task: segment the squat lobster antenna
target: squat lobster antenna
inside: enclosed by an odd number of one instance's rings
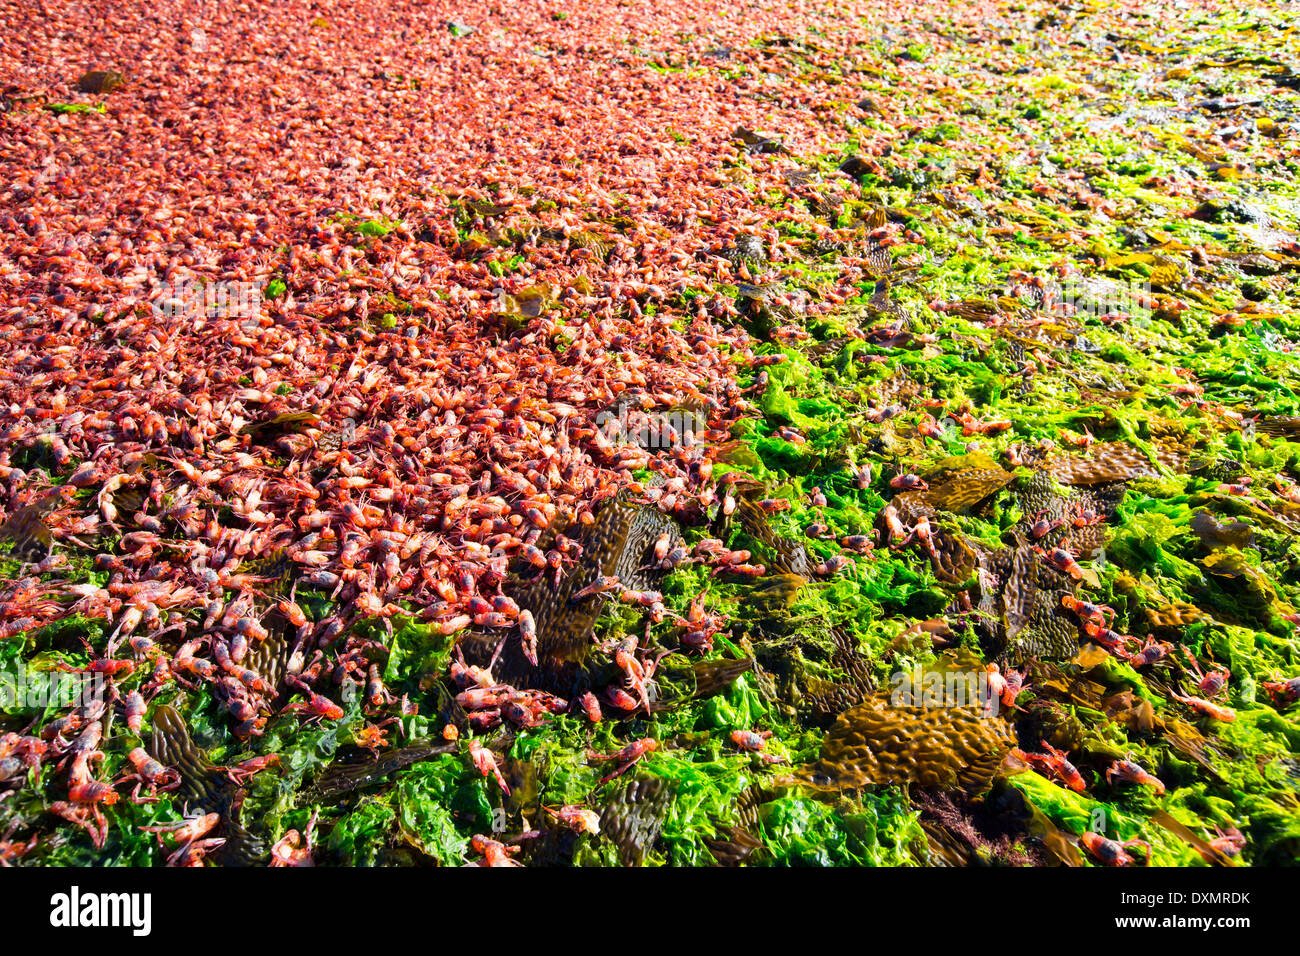
[[[508,639],[508,634],[500,640],[495,648],[487,666],[487,670],[491,671],[495,665]],[[458,643],[457,648],[458,654],[460,651],[460,647]],[[463,664],[463,655],[461,659]]]

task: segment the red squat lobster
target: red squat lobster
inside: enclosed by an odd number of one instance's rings
[[[1019,709],[1016,700],[1024,686],[1024,673],[1011,669],[1005,675],[1001,673],[998,663],[989,663],[985,669],[985,679],[988,698],[985,708],[991,712],[993,707],[992,700],[998,700],[1004,708]]]
[[[1043,740],[1041,746],[1048,753],[1044,754],[1028,753],[1017,748],[1014,752],[1036,770],[1047,776],[1056,776],[1071,789],[1082,794],[1086,789],[1086,783],[1078,770],[1067,758],[1067,752],[1056,749]]]
[[[1135,839],[1123,842],[1112,840],[1092,831],[1085,831],[1079,840],[1091,855],[1105,866],[1128,866],[1136,861],[1125,851],[1128,848],[1141,846],[1146,850],[1148,861],[1150,857],[1150,846],[1146,842]]]
[[[557,810],[547,807],[543,807],[556,821],[577,833],[587,832],[594,835],[600,832],[600,817],[596,812],[580,805],[566,805]]]
[[[1247,842],[1245,837],[1237,827],[1229,827],[1226,832],[1215,826],[1216,836],[1207,841],[1210,847],[1228,857],[1237,856],[1241,851]],[[1202,855],[1211,863],[1215,862],[1210,855],[1202,851]]]
[[[1218,705],[1204,699],[1182,695],[1170,690],[1170,696],[1189,707],[1200,716],[1206,717],[1225,722],[1232,722],[1237,718],[1234,710]]]
[[[518,853],[521,847],[517,845],[509,846],[483,835],[474,835],[470,843],[472,849],[483,857],[480,861],[467,865],[483,867],[518,867],[523,865],[509,858],[514,854]]]
[[[1261,685],[1277,707],[1286,707],[1300,699],[1300,676],[1283,681],[1264,681]]]
[[[1077,563],[1078,552],[1068,547],[1071,543],[1067,538],[1060,546],[1047,551],[1036,545],[1032,549],[1041,556],[1049,566],[1068,575],[1075,580],[1081,580],[1084,576],[1083,570]]]
[[[741,750],[757,754],[768,764],[779,763],[783,762],[783,758],[765,752],[766,742],[773,735],[771,731],[758,732],[740,729],[731,731],[730,739]]]
[[[319,810],[313,812],[305,830],[305,838],[295,829],[288,830],[281,839],[271,849],[271,867],[314,867],[313,854],[313,836]]]
[[[612,772],[600,780],[597,785],[601,785],[625,772],[642,758],[658,749],[659,743],[653,738],[646,737],[629,744],[614,754],[603,754],[589,753],[589,759],[614,760],[619,761],[619,766]]]
[[[1194,655],[1186,645],[1182,645],[1182,649],[1194,674],[1198,679],[1197,690],[1207,698],[1213,698],[1224,690],[1231,675],[1230,669],[1220,664],[1210,665],[1208,674],[1202,671]]]
[[[152,757],[141,747],[136,747],[128,753],[128,758],[135,772],[124,775],[115,781],[115,785],[131,780],[137,781],[131,796],[132,802],[137,803],[155,802],[160,798],[156,795],[159,790],[170,790],[180,785],[181,779],[178,771],[173,768],[166,767]],[[140,796],[140,790],[146,785],[150,787],[151,796]]]
[[[1105,775],[1107,783],[1112,783],[1115,778],[1141,785],[1150,786],[1158,796],[1163,795],[1166,790],[1165,786],[1162,782],[1131,759],[1126,759],[1115,761],[1107,770]]]

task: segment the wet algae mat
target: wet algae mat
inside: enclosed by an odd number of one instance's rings
[[[249,556],[218,592],[245,613],[187,607],[151,647],[115,642],[116,672],[105,649],[120,623],[86,603],[39,627],[5,625],[0,666],[47,691],[98,659],[114,690],[106,705],[70,709],[1,701],[0,859],[29,864],[263,864],[271,859],[349,865],[454,865],[480,861],[548,865],[1288,865],[1300,858],[1300,363],[1300,73],[1296,12],[1283,4],[1136,6],[1031,3],[993,6],[979,29],[948,20],[856,25],[851,3],[840,14],[848,39],[819,30],[765,34],[722,56],[655,60],[662,70],[772,77],[751,95],[805,99],[819,137],[739,127],[708,174],[751,205],[723,243],[696,257],[680,290],[637,308],[685,329],[712,304],[699,348],[719,350],[736,386],[725,403],[643,393],[613,410],[667,415],[681,427],[667,436],[576,437],[618,464],[619,488],[589,509],[537,522],[540,533],[475,566],[479,604],[456,586],[370,614],[345,606],[339,582],[291,556]],[[4,526],[6,602],[68,601],[67,587],[113,581],[112,537],[48,570],[41,507],[11,508]],[[498,310],[500,336],[540,329],[546,292],[522,290]],[[493,225],[493,205],[459,211],[461,243],[534,248]],[[73,468],[36,440],[10,462],[62,484]],[[251,655],[227,667],[216,651],[252,636]],[[205,820],[198,843],[159,830]],[[310,432],[317,422],[271,419],[272,430]],[[116,785],[115,797],[84,789],[87,780]]]

